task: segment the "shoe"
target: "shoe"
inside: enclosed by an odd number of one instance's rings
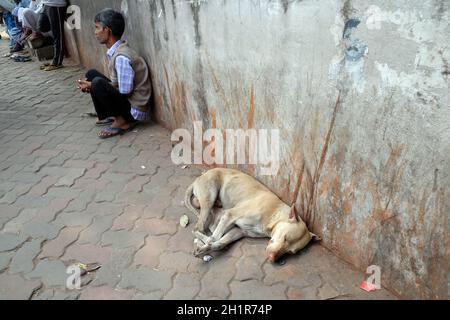
[[[63,68],[65,67],[62,65],[57,65],[51,64],[47,66],[42,70],[45,71],[52,71]]]
[[[32,61],[31,57],[27,56],[17,56],[19,57],[15,57],[13,60],[16,62],[28,62]]]
[[[114,118],[110,117],[111,118],[107,118],[103,120],[101,120],[96,122],[96,126],[100,127],[103,126],[109,126],[113,124],[115,120]]]
[[[43,70],[47,67],[51,65],[50,63],[44,63],[44,64],[40,66],[40,70]]]
[[[136,123],[131,123],[128,129],[116,128],[109,127],[99,132],[98,135],[100,139],[107,139],[116,136],[121,136],[129,132],[133,131],[136,126]]]
[[[10,50],[10,53],[14,53],[23,51],[24,50],[24,46],[18,43],[16,43],[14,47]]]

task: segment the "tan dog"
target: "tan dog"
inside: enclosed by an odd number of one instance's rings
[[[198,256],[214,251],[221,250],[229,244],[243,237],[249,237],[260,238],[267,237],[271,238],[266,250],[267,257],[272,263],[286,253],[294,254],[305,247],[315,235],[308,230],[306,225],[297,214],[294,207],[290,207],[280,200],[277,196],[261,183],[252,177],[239,171],[230,169],[214,169],[207,172],[198,178],[194,182],[186,191],[185,204],[199,219],[194,233],[197,239],[195,239],[196,247],[194,254]],[[205,234],[207,228],[213,233],[210,237]],[[222,206],[222,210],[213,209],[215,205]]]

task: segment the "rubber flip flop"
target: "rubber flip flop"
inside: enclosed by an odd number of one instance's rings
[[[65,67],[62,65],[56,66],[58,65],[50,65],[46,67],[42,70],[45,71],[52,71],[63,68]]]
[[[83,114],[80,116],[85,117],[89,117],[98,118],[98,117],[97,113],[89,112]]]
[[[128,130],[117,128],[107,127],[109,128],[104,129],[98,133],[99,138],[104,139],[110,138],[116,136],[125,134]]]
[[[20,56],[13,59],[15,60],[13,61],[18,62],[27,62],[32,61],[31,57]]]
[[[46,63],[40,66],[40,70],[43,70],[52,64],[49,63]]]
[[[108,126],[112,124],[113,122],[114,124],[115,119],[113,118],[106,118],[108,119],[101,120],[96,122],[96,126],[100,126],[98,127],[104,126]]]

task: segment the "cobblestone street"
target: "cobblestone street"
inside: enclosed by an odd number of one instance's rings
[[[195,220],[182,203],[186,189],[201,172],[201,168],[183,168],[175,166],[170,159],[171,146],[170,132],[155,124],[140,125],[136,130],[121,137],[104,140],[98,138],[94,119],[82,115],[93,110],[89,95],[82,95],[76,88],[75,81],[83,76],[85,70],[66,61],[66,68],[50,73],[39,71],[39,62],[18,63],[2,56],[8,52],[7,41],[0,41],[0,299],[396,299],[384,289],[369,293],[358,288],[367,275],[339,259],[319,244],[311,244],[299,254],[288,258],[284,265],[273,265],[266,261],[265,254],[267,239],[243,239],[207,263],[194,257],[192,232]],[[101,268],[82,277],[82,288],[78,290],[66,290],[66,268],[75,262],[101,264]],[[187,213],[191,222],[186,229],[180,226],[179,218]]]

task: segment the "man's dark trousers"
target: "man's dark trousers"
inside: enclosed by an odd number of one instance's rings
[[[127,122],[132,123],[136,121],[131,114],[131,106],[126,96],[122,94],[114,87],[112,85],[110,81],[107,77],[96,70],[89,70],[86,75],[87,81],[91,81],[91,89],[90,93],[93,101],[96,112],[98,116],[99,120],[104,120],[110,117],[115,117],[122,116]]]

